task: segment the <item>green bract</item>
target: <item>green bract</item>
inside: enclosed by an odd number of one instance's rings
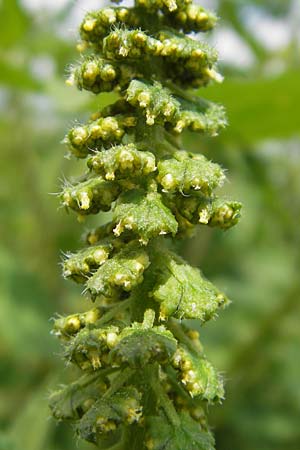
[[[214,137],[227,124],[223,107],[193,95],[187,89],[223,80],[217,69],[217,52],[200,39],[183,34],[213,29],[217,19],[214,14],[188,0],[136,0],[133,7],[109,7],[87,13],[80,27],[81,42],[78,46],[79,52],[85,52],[79,64],[72,69],[67,83],[97,94],[113,91],[119,98],[113,103],[93,113],[86,123],[75,125],[63,139],[72,155],[87,161],[85,174],[71,183],[66,182],[60,197],[63,206],[76,212],[80,218],[103,211],[110,211],[110,221],[104,225],[102,221],[86,234],[84,248],[75,253],[67,253],[62,263],[64,277],[84,285],[84,293],[96,303],[91,310],[56,318],[53,332],[60,338],[64,347],[63,356],[68,363],[76,366],[83,375],[73,383],[53,393],[49,400],[55,419],[71,421],[78,436],[97,445],[101,449],[126,450],[214,450],[214,441],[205,416],[206,404],[218,403],[224,398],[223,380],[204,355],[197,331],[191,329],[191,319],[198,321],[198,327],[213,318],[230,302],[198,269],[191,266],[170,249],[174,240],[186,237],[197,227],[208,225],[226,230],[236,224],[240,216],[241,203],[217,196],[215,190],[223,185],[226,177],[222,168],[202,155],[182,150],[180,135],[185,129]]]
[[[165,321],[167,318],[172,316],[181,319],[199,319],[202,323],[214,317],[219,307],[226,305],[228,301],[224,295],[210,282],[203,277],[199,270],[190,266],[177,256],[169,252],[157,250],[153,262],[155,266],[156,276],[156,283],[152,292],[153,298],[160,303],[160,319]]]

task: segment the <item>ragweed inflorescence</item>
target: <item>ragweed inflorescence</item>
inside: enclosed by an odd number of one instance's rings
[[[89,122],[73,128],[67,133],[65,141],[71,153],[78,158],[87,158],[87,171],[76,183],[65,187],[61,195],[62,204],[82,217],[102,211],[111,211],[111,221],[86,234],[86,247],[75,254],[68,255],[63,264],[63,276],[85,285],[85,290],[95,303],[90,311],[56,319],[54,330],[64,344],[64,358],[82,370],[82,377],[51,395],[51,408],[56,419],[71,421],[80,437],[94,443],[101,449],[160,450],[211,450],[215,446],[205,416],[205,405],[220,402],[224,395],[221,377],[205,357],[197,332],[190,328],[188,319],[197,319],[201,324],[216,316],[219,309],[228,303],[227,298],[196,269],[192,267],[170,249],[172,240],[188,235],[198,224],[227,229],[236,224],[240,214],[241,203],[217,197],[214,191],[224,183],[225,175],[221,167],[198,154],[181,149],[180,136],[184,129],[214,136],[227,124],[223,107],[193,96],[186,88],[198,88],[212,81],[218,82],[222,79],[216,68],[217,52],[206,44],[185,34],[210,30],[216,23],[216,15],[186,0],[135,0],[134,7],[104,8],[86,15],[80,27],[81,41],[78,47],[84,54],[80,64],[72,70],[68,83],[97,94],[113,91],[120,96],[116,102],[93,114]]]

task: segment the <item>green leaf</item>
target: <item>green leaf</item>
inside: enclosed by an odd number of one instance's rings
[[[205,91],[201,90],[201,95],[223,104],[226,108],[230,125],[221,135],[220,139],[223,140],[233,142],[253,143],[260,140],[267,139],[285,138],[290,137],[299,133],[299,125],[298,112],[300,100],[299,83],[299,73],[296,71],[289,71],[277,77],[263,78],[252,80],[226,80],[221,87],[216,85],[207,88]]]
[[[49,405],[54,417],[59,420],[76,420],[82,417],[83,415],[106,390],[107,387],[101,376],[97,374],[97,378],[95,380],[95,375],[91,375],[87,376],[85,375],[75,382],[69,385],[65,386],[59,390],[52,393],[49,399]]]
[[[147,329],[141,324],[136,323],[129,327],[123,329],[119,336],[119,342],[111,353],[112,360],[118,362],[119,364],[127,362],[131,367],[142,367],[157,361],[162,364],[167,363],[174,354],[177,347],[177,343],[170,331],[166,330],[163,326]]]
[[[156,250],[154,259],[152,262],[156,272],[157,280],[154,288],[152,294],[155,300],[160,303],[160,319],[165,320],[170,316],[182,319],[198,319],[204,322],[216,316],[218,308],[226,306],[228,302],[227,298],[210,282],[204,278],[199,269],[191,267],[176,255],[168,251]]]
[[[163,414],[154,417],[150,417],[147,421],[148,426],[147,441],[148,448],[152,450],[214,450],[214,439],[210,432],[202,429],[200,424],[195,421],[186,413],[182,413],[179,415],[180,419],[180,424],[176,427],[170,424]]]
[[[41,90],[41,83],[34,79],[30,73],[27,66],[16,66],[12,64],[7,62],[2,59],[0,62],[0,83],[8,87],[16,88],[22,90]]]
[[[0,34],[1,38],[1,45],[5,48],[12,46],[20,42],[20,40],[28,29],[30,24],[29,18],[24,11],[19,5],[20,2],[17,0],[2,0],[0,4],[1,28]]]
[[[163,204],[161,195],[155,192],[146,193],[146,191],[135,189],[122,194],[117,201],[113,216],[114,221],[117,225],[114,231],[117,236],[121,234],[126,230],[130,230],[139,236],[141,241],[147,243],[152,238],[157,236],[171,233],[173,236],[176,234],[178,225],[173,215],[167,207]]]

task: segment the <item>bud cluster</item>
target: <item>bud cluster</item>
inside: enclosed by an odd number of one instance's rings
[[[119,100],[93,114],[87,123],[74,126],[63,140],[74,157],[86,159],[86,172],[72,183],[66,182],[60,195],[62,205],[76,212],[80,218],[103,211],[108,212],[109,222],[103,225],[102,219],[84,238],[86,247],[73,254],[66,254],[62,264],[64,277],[84,285],[84,293],[96,304],[91,310],[55,319],[53,332],[62,340],[64,359],[84,374],[74,382],[56,391],[50,396],[50,406],[55,419],[71,421],[78,436],[104,449],[195,450],[214,450],[214,442],[205,418],[205,403],[219,403],[225,397],[221,377],[204,356],[198,332],[189,328],[191,320],[198,321],[198,327],[215,317],[230,301],[198,269],[191,266],[170,249],[173,241],[187,236],[200,225],[228,229],[237,223],[240,216],[241,203],[217,196],[215,190],[221,188],[226,179],[224,169],[201,154],[184,151],[179,136],[185,129],[214,137],[227,124],[223,107],[192,95],[187,89],[223,80],[216,70],[217,52],[193,35],[183,34],[213,29],[216,22],[216,15],[187,0],[135,0],[134,7],[109,7],[87,13],[80,27],[81,42],[78,47],[79,51],[87,53],[72,71],[68,83],[96,94],[114,91]]]
[[[93,150],[121,142],[123,136],[128,129],[135,127],[136,123],[135,117],[128,115],[118,115],[113,117],[101,117],[88,123],[87,125],[77,126],[71,129],[65,139],[65,140],[74,155],[80,158],[84,158]]]
[[[156,170],[155,159],[154,155],[150,152],[139,151],[134,144],[129,144],[127,145],[121,145],[113,147],[106,151],[96,152],[93,156],[89,158],[87,163],[88,167],[96,173],[103,176],[107,180],[121,179],[130,176],[133,178],[146,176],[152,173]]]
[[[178,370],[181,381],[192,397],[196,396],[208,401],[211,402],[221,401],[224,397],[223,383],[219,375],[208,361],[204,357],[200,358],[192,353],[182,345],[177,350],[173,358],[173,365],[177,371]]]

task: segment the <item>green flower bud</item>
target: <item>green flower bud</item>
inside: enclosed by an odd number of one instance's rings
[[[215,27],[217,20],[216,15],[212,12],[207,10],[199,5],[193,4],[189,4],[179,10],[174,10],[176,11],[169,15],[169,22],[175,27],[179,28],[187,33],[194,32],[204,31],[208,31]]]
[[[225,175],[220,166],[209,161],[202,155],[195,155],[181,151],[175,153],[173,158],[163,160],[158,163],[158,173],[157,180],[166,192],[172,192],[179,191],[183,193],[189,193],[190,190],[198,190],[205,195],[210,195],[214,189],[222,185],[225,179]]]
[[[126,99],[131,105],[142,109],[146,117],[146,123],[149,125],[156,123],[174,122],[178,116],[180,108],[180,103],[171,95],[169,90],[165,88],[164,89],[160,83],[155,83],[152,85],[134,79],[130,84],[126,92]]]
[[[189,129],[190,131],[204,133],[208,135],[213,137],[218,135],[219,131],[225,127],[227,123],[224,110],[222,106],[210,104],[204,112],[195,111],[191,110],[181,110],[174,125],[173,130],[176,133],[181,133],[184,129]]]
[[[115,59],[133,58],[134,59],[143,57],[145,55],[159,55],[162,49],[162,45],[160,41],[147,35],[145,32],[138,30],[128,30],[120,28],[113,31],[103,39],[103,52],[106,58]]]
[[[111,346],[111,334],[118,335],[120,330],[117,326],[110,325],[103,328],[97,329],[90,329],[84,328],[75,335],[67,344],[64,352],[64,356],[66,360],[75,364],[81,369],[85,371],[92,371],[109,365],[109,361],[108,359]]]
[[[103,244],[94,246],[84,249],[80,251],[75,254],[68,254],[65,259],[63,263],[63,276],[67,278],[71,278],[75,281],[80,283],[84,283],[89,275],[107,260],[112,249],[112,245],[109,243],[103,243]]]
[[[97,44],[107,35],[112,27],[113,26],[121,23],[129,27],[139,27],[141,22],[139,15],[137,15],[135,9],[123,8],[106,8],[90,13],[86,14],[80,28],[80,34],[83,40],[91,42]]]
[[[175,198],[176,210],[179,211],[182,216],[192,223],[206,225],[213,227],[218,227],[223,229],[227,229],[237,224],[241,216],[240,211],[242,206],[241,203],[234,201],[228,201],[221,198],[211,197],[213,198],[205,197],[201,195],[188,197],[178,196]]]
[[[139,151],[134,144],[130,144],[126,145],[120,145],[105,151],[95,153],[88,161],[88,167],[98,174],[102,175],[105,179],[110,180],[126,178],[130,175],[133,177],[147,176],[148,175],[156,170],[154,155],[150,152]]]
[[[143,281],[143,273],[150,263],[148,255],[136,242],[132,242],[122,249],[110,259],[103,264],[87,282],[87,288],[93,297],[100,295],[108,297],[113,297],[117,290],[121,290],[128,292]]]
[[[110,446],[117,442],[120,438],[121,426],[124,425],[128,426],[136,422],[140,421],[142,414],[141,395],[136,388],[131,386],[121,388],[118,392],[107,398],[100,398],[82,418],[78,423],[76,427],[76,431],[81,438],[94,443],[102,447],[102,442],[107,444],[107,439],[109,439]]]
[[[192,397],[198,397],[209,402],[220,402],[224,397],[224,393],[223,384],[220,376],[209,362],[205,358],[201,358],[196,354],[192,354],[188,349],[183,346],[180,346],[175,353],[173,360],[173,365],[179,372],[181,381]]]
[[[136,5],[140,7],[144,8],[150,11],[155,11],[158,9],[163,9],[165,8],[170,11],[175,11],[178,9],[183,7],[191,2],[191,0],[136,0]]]
[[[71,72],[68,84],[72,85],[75,84],[80,91],[82,89],[90,91],[96,94],[103,92],[109,92],[117,88],[125,87],[136,74],[136,70],[128,66],[121,66],[97,56],[93,58],[91,57],[86,58],[80,65],[71,70]]]
[[[55,320],[54,324],[53,333],[59,337],[66,339],[68,339],[78,333],[79,331],[87,326],[91,326],[95,324],[101,315],[99,308],[94,308],[86,312],[74,314],[70,315],[66,317],[60,317]]]
[[[61,195],[62,203],[65,206],[74,210],[82,215],[98,213],[100,210],[107,211],[110,209],[112,204],[118,196],[120,190],[119,186],[112,182],[105,181],[100,176],[95,178],[91,178],[74,186],[68,187],[70,186],[65,187]]]
[[[73,154],[79,158],[83,158],[96,149],[110,145],[113,143],[119,143],[128,129],[135,127],[136,123],[136,118],[131,115],[120,115],[113,117],[110,116],[106,117],[101,117],[88,123],[86,126],[78,126],[71,129],[65,139],[65,143],[67,143]]]
[[[159,39],[163,46],[160,54],[169,65],[170,62],[169,70],[175,70],[176,76],[181,77],[181,76],[188,82],[204,77],[203,83],[207,82],[211,79],[216,79],[217,77],[216,72],[211,72],[211,70],[217,61],[217,52],[206,44],[202,42],[197,41],[185,36],[182,37],[169,32],[164,31],[159,33]],[[171,64],[175,62],[175,66]]]

